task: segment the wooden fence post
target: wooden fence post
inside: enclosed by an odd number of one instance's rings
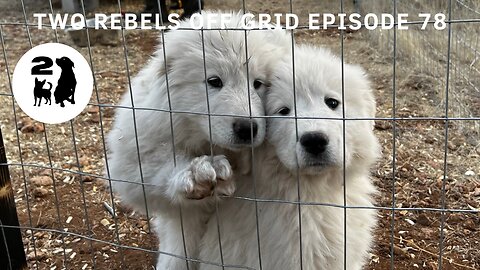
[[[2,133],[0,127],[0,269],[7,269],[15,270],[22,269],[27,269],[26,257],[23,245],[21,231],[19,227],[19,223],[14,198],[12,185],[7,163],[6,153],[3,141]]]

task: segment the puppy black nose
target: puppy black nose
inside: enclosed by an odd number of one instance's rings
[[[258,130],[258,126],[256,122],[252,122],[248,120],[242,119],[240,120],[236,120],[233,124],[233,129],[234,133],[239,140],[243,142],[251,142],[252,138],[252,134],[254,139],[256,135]]]
[[[303,147],[305,151],[313,155],[318,155],[324,152],[329,142],[328,137],[322,133],[316,132],[311,132],[305,134],[301,136],[300,141],[300,142]]]

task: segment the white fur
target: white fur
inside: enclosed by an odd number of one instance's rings
[[[219,208],[219,215],[224,263],[228,265],[239,265],[260,269],[259,253],[263,269],[287,270],[300,269],[300,259],[305,270],[338,270],[342,269],[359,270],[365,262],[372,240],[372,229],[376,223],[375,210],[357,209],[346,209],[346,250],[344,250],[344,208],[325,205],[301,205],[301,235],[303,255],[301,259],[298,204],[275,202],[257,202],[257,210],[254,202],[236,198],[224,201]],[[372,195],[375,189],[369,178],[369,170],[379,153],[379,145],[373,133],[373,120],[345,121],[345,141],[343,141],[343,120],[298,119],[298,138],[308,132],[321,132],[329,138],[329,143],[320,165],[313,165],[297,139],[294,119],[268,118],[266,142],[255,150],[253,175],[243,175],[237,181],[236,196],[269,200],[298,201],[298,188],[302,202],[344,205],[343,180],[343,162],[345,158],[346,206],[369,207],[373,205]],[[298,116],[307,117],[342,118],[342,104],[333,111],[325,103],[325,98],[332,97],[342,101],[342,84],[341,61],[326,50],[305,46],[296,46],[295,51],[295,72],[296,110]],[[375,103],[369,83],[361,67],[345,64],[345,107],[346,117],[373,117],[375,113]],[[278,110],[287,105],[291,110],[290,116],[295,116],[291,56],[286,56],[273,73],[272,84],[265,97],[266,115],[278,116]],[[209,222],[202,244],[200,259],[220,264],[220,257],[216,219],[212,218]],[[201,264],[200,269],[221,269],[207,264]],[[259,246],[257,242],[256,213],[258,213]],[[342,157],[344,143],[346,156]],[[347,259],[344,269],[344,253]],[[299,186],[297,187],[297,165]]]
[[[264,109],[259,94],[265,91],[265,85],[255,90],[252,82],[257,79],[266,82],[272,61],[279,58],[284,47],[288,48],[289,40],[283,31],[248,31],[248,59],[249,77],[247,82],[245,32],[234,30],[207,30],[203,31],[179,29],[165,33],[165,53],[161,45],[149,62],[132,81],[131,94],[128,90],[119,105],[128,107],[135,106],[135,112],[131,109],[118,109],[112,131],[108,136],[108,167],[111,178],[123,181],[112,181],[113,190],[118,193],[125,204],[144,212],[147,208],[151,216],[157,217],[156,231],[159,237],[160,251],[193,258],[198,258],[197,246],[202,236],[208,219],[214,209],[212,193],[231,195],[234,191],[233,170],[239,175],[249,171],[248,155],[250,144],[242,144],[235,141],[232,124],[239,117],[225,116],[212,116],[210,124],[208,116],[182,113],[169,113],[169,96],[173,111],[187,111],[201,113],[224,114],[248,117],[264,116]],[[186,261],[172,256],[160,255],[157,269],[186,269]],[[251,145],[257,146],[262,143],[265,133],[265,119],[255,117],[254,121],[258,126],[258,133]],[[240,28],[240,14],[232,14],[232,20],[223,26],[218,21],[212,23],[212,28]],[[223,80],[223,86],[220,90],[210,86],[206,89],[205,72],[207,77],[218,76]],[[186,244],[186,255],[184,250],[179,211],[181,206]],[[190,22],[181,22],[179,28],[190,28]],[[197,19],[205,18],[214,12],[204,12]],[[207,105],[206,90],[208,94],[209,109]],[[210,156],[212,143],[214,156]],[[173,139],[170,127],[173,123]],[[166,53],[166,64],[163,58]]]

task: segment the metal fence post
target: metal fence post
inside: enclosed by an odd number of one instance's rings
[[[361,5],[360,1],[362,0],[353,0],[353,1],[355,12],[361,14],[360,11],[361,13],[360,5],[361,7]]]
[[[5,269],[17,270],[18,269],[27,269],[26,257],[23,245],[21,232],[19,227],[19,223],[13,193],[10,176],[8,168],[5,148],[4,146],[2,133],[0,128],[0,264],[0,268]]]

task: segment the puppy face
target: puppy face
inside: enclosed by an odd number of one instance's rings
[[[259,31],[252,31],[247,34],[247,42],[245,42],[245,32],[236,30],[206,30],[202,32],[197,30],[178,30],[166,34],[165,41],[165,52],[167,56],[167,73],[173,109],[198,113],[197,115],[187,114],[177,117],[186,117],[190,119],[192,124],[199,132],[199,136],[217,145],[234,150],[246,146],[256,146],[263,142],[265,134],[265,119],[257,118],[265,115],[263,104],[259,96],[266,90],[267,81],[272,65],[282,53],[283,48],[280,44],[284,43],[287,49],[288,39],[285,33],[272,31],[265,32]],[[239,15],[233,16],[230,24],[222,27],[238,28]],[[163,59],[163,51],[158,51],[156,56]],[[215,116],[207,117],[208,111]],[[213,28],[222,26],[213,24]],[[275,43],[274,39],[283,40]],[[190,27],[188,23],[185,27]]]
[[[267,139],[273,146],[282,163],[291,170],[300,169],[301,173],[310,174],[320,174],[327,168],[342,168],[344,161],[347,167],[359,164],[363,162],[369,163],[376,158],[378,151],[378,144],[372,130],[373,122],[369,120],[345,120],[345,130],[342,121],[343,113],[342,106],[344,106],[346,118],[372,118],[375,113],[375,102],[370,89],[369,83],[360,67],[344,64],[344,90],[345,100],[342,99],[342,78],[341,61],[322,49],[298,46],[295,50],[295,97],[293,88],[292,61],[291,56],[276,68],[272,77],[271,86],[266,95],[266,110],[268,115],[295,117],[295,112],[300,119],[270,118],[267,124]]]

